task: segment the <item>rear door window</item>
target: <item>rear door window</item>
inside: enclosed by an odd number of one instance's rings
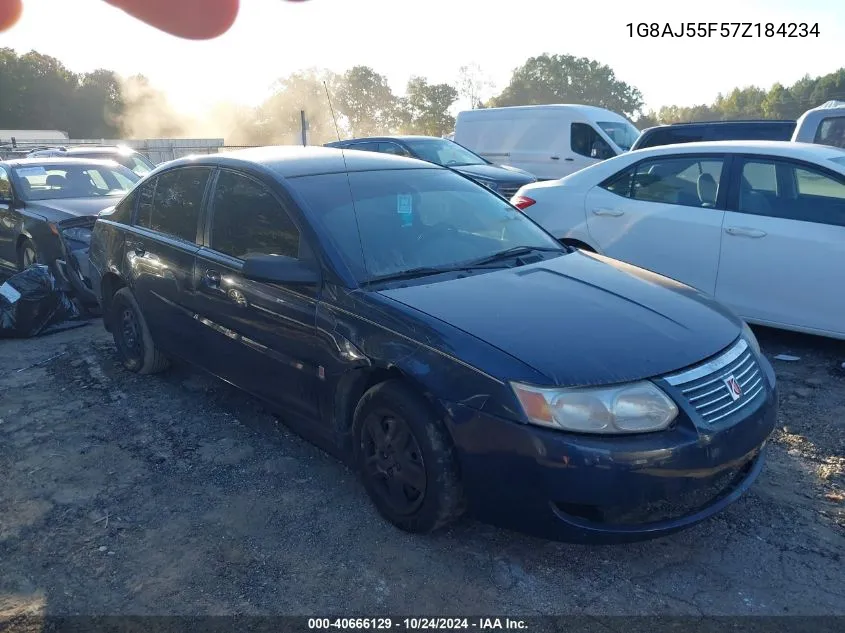
[[[716,206],[724,161],[722,157],[682,157],[676,156],[647,160],[625,170],[605,181],[602,187],[621,196],[643,201],[703,208],[712,208]]]
[[[191,242],[196,242],[199,221],[204,194],[212,172],[210,167],[187,167],[170,170],[157,177],[151,188],[144,185],[139,193],[140,200],[137,224],[156,231]]]

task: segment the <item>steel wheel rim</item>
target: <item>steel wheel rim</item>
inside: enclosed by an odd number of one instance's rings
[[[132,310],[128,307],[123,309],[121,316],[121,338],[128,357],[133,360],[140,360],[142,353],[142,341],[140,329],[137,318]]]
[[[407,515],[417,511],[424,501],[427,484],[425,465],[420,447],[407,422],[389,411],[382,409],[370,413],[363,422],[362,435],[362,450],[364,461],[364,472],[379,498],[395,513]]]
[[[25,269],[36,263],[37,259],[37,254],[34,248],[26,246],[23,251],[23,268]]]

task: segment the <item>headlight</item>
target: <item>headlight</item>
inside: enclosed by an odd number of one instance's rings
[[[82,227],[74,227],[63,230],[62,233],[65,239],[75,241],[81,242],[85,244],[90,244],[92,232],[91,229]]]
[[[538,425],[574,432],[602,434],[617,434],[651,432],[664,429],[678,416],[678,408],[670,398],[651,382],[644,381],[612,387],[598,388],[542,388],[516,383],[510,383],[529,421]]]
[[[761,355],[762,353],[759,343],[755,335],[751,329],[748,324],[743,321],[742,335],[751,348],[752,348],[757,355]]]

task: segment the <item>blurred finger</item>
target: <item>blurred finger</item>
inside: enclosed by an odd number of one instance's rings
[[[163,31],[182,38],[200,40],[212,39],[226,32],[234,23],[239,7],[239,0],[105,0],[110,4]]]
[[[0,32],[11,28],[18,20],[22,12],[22,5],[21,0],[0,0]]]

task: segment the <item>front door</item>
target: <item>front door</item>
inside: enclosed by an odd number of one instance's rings
[[[194,260],[199,247],[197,240],[203,202],[213,169],[209,167],[183,167],[167,171],[141,185],[138,191],[139,201],[134,227],[127,231],[125,239],[126,255],[135,296],[145,316],[153,338],[164,352],[195,362],[197,325],[192,316]]]
[[[725,161],[721,155],[687,156],[676,155],[649,159],[627,168],[588,192],[585,202],[588,230],[596,244],[604,254],[677,280],[712,295],[716,286],[722,223],[724,215],[720,185]]]
[[[318,343],[316,335],[318,287],[288,286],[251,281],[241,275],[243,260],[248,255],[267,254],[296,258],[312,258],[310,248],[282,203],[264,183],[245,174],[223,169],[220,173],[211,199],[210,225],[206,233],[207,245],[197,253],[194,281],[197,292],[197,317],[203,325],[203,347],[209,350],[202,363],[223,378],[301,418],[316,419],[319,414],[320,389],[324,386],[324,371],[319,362]]]
[[[767,157],[747,157],[737,161],[723,231],[716,297],[746,319],[758,322],[840,335],[845,334],[845,234],[845,178],[809,164],[791,162]]]

